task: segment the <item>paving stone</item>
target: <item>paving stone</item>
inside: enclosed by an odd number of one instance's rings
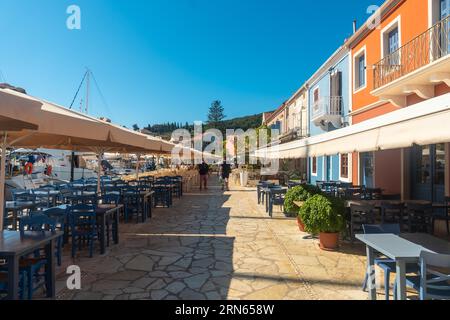
[[[146,299],[150,298],[150,292],[142,292],[140,293],[134,293],[130,294],[129,299],[132,300],[139,300]]]
[[[92,291],[101,291],[116,290],[120,290],[124,288],[127,288],[129,284],[129,281],[115,280],[102,280],[95,282],[92,286]]]
[[[129,262],[125,265],[126,269],[134,270],[151,271],[153,270],[154,261],[146,256],[144,255],[138,255],[138,256],[134,258]]]
[[[128,280],[130,281],[138,279],[142,277],[147,273],[145,272],[136,271],[126,270],[128,271],[120,272],[116,273],[108,277],[107,279],[112,280]]]
[[[205,282],[209,279],[210,275],[206,273],[204,274],[195,275],[195,276],[184,279],[185,284],[186,283],[189,288],[194,289],[198,289],[202,287]]]
[[[127,287],[122,290],[124,291],[122,292],[131,294],[134,293],[142,293],[144,290],[141,288],[131,287]]]
[[[222,300],[222,296],[218,293],[214,291],[209,291],[211,292],[206,292],[206,294],[205,294],[208,300]]]
[[[100,300],[103,298],[103,294],[98,292],[86,292],[82,291],[77,293],[76,293],[74,297],[74,300]]]
[[[183,300],[205,300],[205,296],[202,294],[196,291],[194,291],[188,288],[185,288],[179,295],[179,297]]]
[[[147,290],[156,290],[164,288],[167,285],[165,281],[161,279],[159,279],[157,280],[149,286],[148,285]]]
[[[133,285],[131,286],[138,288],[142,288],[142,289],[146,288],[151,284],[157,280],[157,278],[145,277],[141,277],[143,278],[138,279],[130,284]]]
[[[150,297],[154,300],[161,300],[165,298],[165,297],[170,293],[165,290],[153,290],[152,292],[151,290]]]
[[[192,276],[192,274],[187,272],[179,271],[175,271],[177,272],[169,272],[169,276],[174,279],[178,279],[185,278]]]
[[[300,233],[295,219],[287,219],[275,208],[274,219],[268,219],[263,207],[256,204],[256,191],[233,186],[231,191],[224,197],[219,188],[211,188],[206,195],[197,191],[187,194],[180,200],[176,200],[170,209],[156,209],[152,220],[144,224],[121,224],[121,243],[110,247],[104,256],[97,255],[90,259],[82,255],[73,261],[68,256],[71,248],[65,248],[64,260],[81,266],[83,291],[70,293],[65,286],[66,273],[63,267],[58,272],[57,298],[62,299],[115,299],[119,300],[164,299],[173,300],[209,299],[213,300],[222,299],[303,299],[307,300],[322,299],[367,299],[367,293],[360,291],[360,283],[365,271],[365,247],[343,243],[339,252],[325,252],[320,250],[316,239],[304,239],[305,234]]]
[[[180,293],[186,286],[183,282],[179,281],[176,281],[167,286],[166,289],[168,291],[171,293],[176,294]]]

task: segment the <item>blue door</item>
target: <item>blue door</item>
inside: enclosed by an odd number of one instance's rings
[[[412,163],[411,167],[412,171],[412,199],[425,200],[430,201],[443,202],[445,194],[445,144],[439,144],[435,145],[414,147],[412,151]]]
[[[373,188],[375,187],[374,182],[374,153],[370,152],[368,153],[362,153],[360,154],[361,182],[362,185],[368,188]]]
[[[327,156],[326,159],[326,181],[330,182],[332,179],[332,161],[330,156]]]

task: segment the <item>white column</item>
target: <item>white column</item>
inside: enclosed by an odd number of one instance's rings
[[[4,201],[5,201],[4,193],[5,189],[5,178],[6,174],[5,170],[6,166],[6,158],[7,136],[7,132],[4,132],[4,139],[1,145],[1,155],[0,182],[0,232],[3,231],[4,221],[4,211],[5,205]]]

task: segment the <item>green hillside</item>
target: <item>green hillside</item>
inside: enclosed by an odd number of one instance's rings
[[[222,121],[217,124],[216,128],[221,130],[224,135],[227,129],[241,129],[245,131],[251,128],[255,129],[261,126],[262,122],[262,114],[258,114],[256,115],[246,116]],[[191,132],[193,132],[194,128],[192,124],[170,123],[163,124],[158,124],[150,125],[150,123],[147,127],[143,128],[155,135],[160,136],[166,139],[170,139],[172,132],[177,129],[187,129]],[[212,127],[206,123],[204,126],[204,131],[209,129]]]

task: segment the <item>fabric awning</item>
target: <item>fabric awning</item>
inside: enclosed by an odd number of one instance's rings
[[[320,135],[272,147],[262,148],[255,153],[256,157],[272,159],[288,159],[335,155],[356,152],[366,152],[410,147],[414,145],[424,145],[450,142],[450,94],[446,94],[419,103],[357,124]]]

